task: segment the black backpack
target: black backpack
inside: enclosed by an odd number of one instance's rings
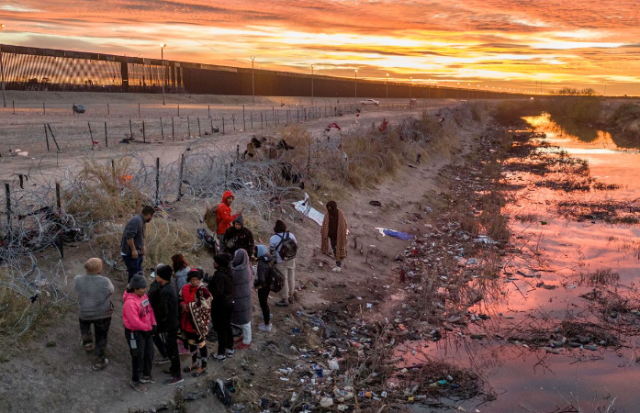
[[[279,293],[282,289],[284,284],[284,276],[280,270],[276,266],[274,260],[269,262],[269,268],[268,279],[266,280],[271,292]]]
[[[289,232],[286,232],[284,237],[278,234],[281,240],[277,247],[276,246],[276,251],[279,253],[282,260],[287,261],[294,259],[296,256],[298,247],[296,242],[289,236]]]

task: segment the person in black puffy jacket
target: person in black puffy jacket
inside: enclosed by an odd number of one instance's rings
[[[270,315],[270,309],[268,305],[268,299],[270,292],[271,277],[270,276],[271,255],[269,253],[269,249],[264,245],[259,245],[255,247],[255,255],[257,258],[257,278],[253,285],[258,291],[258,296],[263,315],[264,322],[259,325],[259,331],[270,332],[272,327]]]

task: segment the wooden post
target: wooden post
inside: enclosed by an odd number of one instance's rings
[[[104,123],[105,137],[105,147],[108,147],[108,133],[107,122]]]
[[[138,105],[138,116],[141,117],[141,110],[140,106],[141,106],[139,102]]]
[[[16,114],[15,109],[15,101],[12,101],[13,112],[14,116]]]
[[[45,136],[46,144],[48,153],[50,150],[49,140],[48,137],[47,126],[48,125],[44,124]]]
[[[60,211],[61,207],[61,189],[59,181],[58,183],[57,181],[55,186],[56,188],[56,201],[57,207]]]
[[[179,177],[178,196],[178,200],[179,200],[183,197],[182,190],[183,179],[184,163],[184,154],[181,154],[180,166],[179,171]]]
[[[245,114],[245,106],[243,103],[242,107],[243,121],[243,131],[246,131],[246,127]]]
[[[143,119],[142,124],[142,130],[143,138],[143,142],[146,143],[146,133],[145,122]]]
[[[222,133],[224,136],[225,132],[225,124],[224,115],[222,115]]]
[[[51,127],[50,124],[46,124],[46,125],[48,128],[50,134],[57,148],[57,151],[60,152],[60,148],[55,137]]]
[[[201,128],[200,119],[201,118],[197,117],[198,130],[199,132],[198,136],[201,137],[202,135]]]
[[[91,122],[88,122],[88,126],[90,134],[91,145],[91,149],[94,150],[94,142],[91,128],[90,123]]]
[[[161,138],[164,142],[164,135],[163,122],[161,116],[160,118],[160,124],[161,134]]]
[[[172,140],[175,141],[175,128],[174,119],[172,116],[171,120],[172,130]]]
[[[12,241],[12,221],[11,204],[10,187],[9,183],[5,183],[6,208],[7,219],[8,229],[9,239],[11,243]],[[225,179],[225,188],[226,186],[226,177]]]
[[[160,159],[156,157],[156,181],[155,202],[155,206],[158,207],[159,205],[159,195],[160,175]]]
[[[232,114],[232,127],[234,132],[236,131],[235,122],[235,114]]]
[[[180,106],[178,103],[177,108],[177,116],[180,117]]]
[[[190,118],[191,117],[187,116],[187,120],[188,132],[188,139],[192,138],[191,137],[190,124]]]
[[[211,117],[210,120],[211,134],[215,133],[214,132],[214,129],[213,120]]]

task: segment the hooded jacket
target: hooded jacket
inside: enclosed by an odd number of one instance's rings
[[[137,296],[134,292],[129,293],[126,290],[123,295],[124,304],[123,307],[123,320],[125,328],[132,331],[137,331],[150,332],[153,325],[156,325],[156,319],[148,298],[146,294],[141,297]]]
[[[223,309],[233,306],[233,279],[230,267],[219,267],[215,272],[208,284],[208,288],[213,297],[212,306],[212,315],[215,316]]]
[[[149,299],[156,319],[159,332],[166,332],[179,328],[179,314],[178,297],[175,284],[172,280],[163,286],[159,282],[155,281],[150,287],[148,294]]]
[[[259,288],[269,287],[271,280],[269,272],[269,268],[271,260],[267,247],[263,245],[258,245],[257,248],[257,278],[254,283],[254,287]]]
[[[240,214],[231,215],[232,211],[230,207],[226,202],[229,197],[235,197],[231,191],[225,191],[222,197],[222,202],[218,206],[216,215],[217,225],[217,234],[224,235],[227,229],[230,227],[233,220],[237,218]]]
[[[240,223],[242,229],[236,230],[235,225],[231,225],[226,231],[223,238],[223,248],[225,252],[233,256],[238,249],[244,249],[247,253],[249,257],[252,257],[254,248],[254,241],[252,232],[244,226],[243,216],[238,216],[233,220],[233,224]]]
[[[250,323],[251,319],[251,313],[252,277],[252,271],[247,254],[244,250],[240,249],[236,253],[231,265],[232,269],[233,283],[233,299],[232,324],[241,325]]]

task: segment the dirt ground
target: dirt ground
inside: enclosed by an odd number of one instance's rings
[[[223,363],[210,362],[207,376],[197,379],[186,377],[183,392],[208,395],[185,406],[189,412],[221,411],[222,407],[207,388],[210,379],[235,377],[241,379],[250,388],[252,382],[273,380],[274,372],[287,358],[275,351],[274,347],[287,349],[291,340],[290,317],[298,311],[319,310],[355,297],[363,303],[374,303],[371,318],[384,317],[389,297],[400,290],[396,288],[389,261],[405,250],[408,242],[380,235],[375,227],[384,227],[419,234],[423,223],[406,220],[414,213],[424,214],[429,202],[424,195],[429,191],[437,191],[442,183],[438,173],[444,166],[461,162],[463,154],[472,150],[478,130],[462,130],[460,136],[462,145],[450,154],[434,154],[426,164],[404,166],[397,174],[374,189],[353,192],[338,204],[345,213],[351,232],[349,254],[341,274],[331,273],[332,261],[320,253],[320,227],[312,221],[297,222],[290,226],[301,246],[297,262],[296,278],[298,287],[296,305],[284,309],[272,305],[274,330],[269,334],[256,331],[261,317],[256,296],[253,305],[254,340],[250,349],[237,352],[236,356]],[[103,372],[92,372],[89,358],[81,348],[75,308],[71,307],[58,318],[52,319],[50,326],[15,349],[15,356],[0,365],[0,411],[13,412],[21,411],[40,412],[62,411],[75,412],[121,412],[156,408],[174,399],[175,390],[155,383],[146,394],[135,393],[129,386],[130,360],[121,320],[123,282],[120,274],[111,273],[116,289],[113,301],[116,306],[109,338],[108,352],[110,364]],[[15,174],[36,171],[44,177],[55,177],[66,169],[75,171],[87,155],[104,162],[125,151],[138,150],[139,144],[72,153],[61,153],[57,160],[53,155],[39,158],[2,157],[0,165],[0,177],[14,179]],[[149,159],[160,157],[162,162],[175,159],[193,141],[146,144],[139,152]],[[91,251],[81,245],[66,257],[69,284]],[[247,140],[253,132],[238,132],[214,137],[211,145],[228,150]],[[359,120],[362,125],[383,119],[394,120],[417,112],[365,112]],[[337,121],[350,127],[356,119],[350,115],[339,118],[322,119],[307,123],[306,127],[313,133],[320,133],[329,122]],[[211,272],[213,263],[206,261],[194,263]],[[154,367],[154,375],[159,381],[163,379],[160,367]],[[380,201],[382,207],[370,206],[370,200]],[[384,259],[375,253],[370,256],[368,251],[383,251]],[[278,302],[277,294],[271,294],[270,303]],[[1,118],[16,116],[3,111]],[[452,102],[439,102],[438,106],[452,105]],[[209,343],[210,353],[217,345]],[[352,248],[356,239],[359,248]],[[219,101],[222,105],[235,102]],[[75,100],[76,95],[64,99]]]

